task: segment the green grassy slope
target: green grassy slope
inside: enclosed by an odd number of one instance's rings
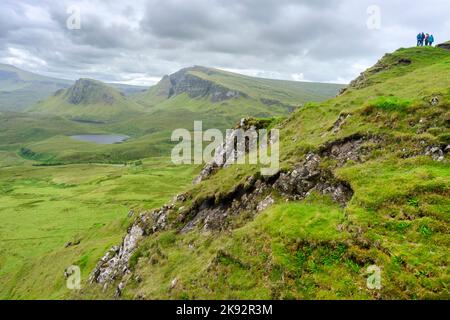
[[[194,77],[208,82],[213,85],[219,86],[231,91],[237,91],[245,94],[250,100],[260,102],[265,102],[266,107],[278,104],[296,107],[306,102],[321,101],[334,96],[344,85],[290,81],[258,78],[225,71],[217,69],[196,66],[183,69],[172,75],[166,76],[156,85],[150,88],[147,92],[136,95],[135,99],[140,103],[149,106],[155,106],[165,101],[171,97],[170,90],[173,85],[173,79],[178,79],[186,75]],[[202,98],[211,98],[211,96],[205,96]]]
[[[40,113],[54,114],[73,120],[91,121],[85,124],[84,131],[77,134],[90,134],[104,132],[129,135],[132,139],[120,145],[104,146],[77,142],[62,136],[43,139],[38,142],[24,143],[23,147],[31,151],[34,160],[46,163],[113,162],[127,161],[155,155],[168,155],[173,145],[170,141],[171,132],[178,128],[192,129],[195,120],[202,120],[205,129],[216,128],[223,130],[234,127],[240,119],[247,116],[260,117],[273,117],[286,116],[294,109],[306,101],[323,100],[334,96],[342,86],[338,85],[303,83],[253,78],[212,69],[198,68],[184,69],[175,74],[197,74],[201,77],[211,77],[199,82],[189,82],[190,88],[169,96],[172,85],[168,77],[164,77],[159,84],[145,92],[133,97],[132,101],[120,96],[110,88],[95,82],[90,90],[78,90],[84,100],[80,103],[74,104],[68,101],[77,85],[48,99],[31,110]],[[208,91],[212,87],[227,88],[222,90],[236,91],[238,87],[244,94],[235,98],[211,100],[212,89]],[[104,104],[104,95],[114,97],[114,104]],[[204,91],[206,95],[192,96],[191,92],[197,90]],[[207,70],[209,73],[202,73],[197,70]]]
[[[48,114],[64,116],[73,120],[89,122],[102,122],[115,121],[132,117],[142,112],[143,108],[139,105],[128,99],[118,91],[101,82],[89,79],[80,79],[72,86],[65,90],[61,90],[57,92],[51,97],[39,103],[28,111]]]
[[[56,91],[60,89],[69,87],[72,82],[68,80],[64,80],[41,76],[20,69],[9,65],[0,64],[0,111],[5,110],[22,112],[28,107],[45,98],[51,95]]]
[[[309,104],[297,111],[281,125],[281,167],[286,171],[303,160],[309,151],[316,152],[327,143],[355,135],[378,138],[366,146],[368,153],[363,162],[347,161],[343,167],[336,169],[332,160],[320,164],[353,187],[354,196],[344,209],[323,195],[313,194],[304,200],[288,203],[274,191],[276,204],[247,223],[244,217],[234,217],[237,228],[229,232],[209,234],[199,230],[179,234],[175,228],[146,237],[131,261],[132,274],[123,292],[123,298],[172,299],[203,299],[207,298],[240,299],[448,299],[449,265],[450,167],[448,157],[439,162],[423,152],[426,146],[444,146],[450,144],[450,51],[437,48],[412,48],[399,50],[385,57],[356,81],[343,95],[322,103]],[[218,201],[259,171],[258,166],[231,166],[221,170],[209,179],[187,190],[190,205],[211,197]],[[368,269],[373,264],[381,269],[381,290],[371,290],[367,287]],[[106,297],[97,286],[85,288],[77,297]],[[337,120],[344,115],[345,121],[334,131]],[[177,285],[171,289],[171,283],[175,278]]]
[[[33,167],[28,164],[11,166],[0,169],[0,216],[3,222],[0,227],[0,299],[21,298],[33,299],[60,298],[70,293],[65,286],[63,274],[65,268],[73,264],[81,265],[83,277],[86,277],[106,249],[120,240],[130,221],[127,215],[131,208],[154,208],[160,206],[191,182],[196,168],[172,166],[166,158],[154,158],[124,166],[98,165],[78,165],[54,167]],[[68,242],[72,242],[74,246],[64,247]]]
[[[38,102],[52,96],[58,90],[67,88],[73,85],[74,81],[43,76],[23,70],[13,66],[4,64],[0,64],[0,110],[20,112],[24,111]],[[134,86],[116,83],[108,85],[128,95],[139,93],[147,88],[140,86]]]
[[[259,100],[261,99],[276,100],[288,104],[295,105],[302,104],[306,102],[320,101],[333,96],[344,86],[337,84],[332,84],[308,82],[293,81],[277,80],[251,77],[215,69],[207,73],[196,71],[192,71],[191,73],[203,79],[217,83],[231,89],[245,92],[251,97]]]

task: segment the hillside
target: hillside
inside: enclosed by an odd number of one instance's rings
[[[93,283],[77,294],[77,298],[121,297],[129,299],[448,299],[448,258],[450,206],[449,187],[450,167],[448,161],[450,130],[450,51],[440,48],[404,48],[386,56],[356,79],[340,96],[322,103],[311,103],[300,109],[278,126],[281,138],[281,171],[271,177],[261,177],[258,166],[233,166],[214,172],[158,210],[135,213],[134,220],[121,244],[112,248],[99,263],[91,260],[82,271]],[[367,279],[373,269],[380,270],[381,286],[376,291],[367,287]]]
[[[99,81],[88,79],[79,79],[73,85],[66,89],[58,90],[52,97],[40,102],[35,106],[28,110],[34,112],[64,116],[74,120],[88,122],[106,122],[124,118],[129,118],[143,111],[141,106],[128,99],[121,93],[115,89]]]
[[[267,79],[251,77],[216,69],[199,66],[195,66],[183,69],[171,75],[165,75],[158,84],[152,87],[147,92],[137,96],[136,100],[146,105],[153,106],[172,98],[185,94],[191,98],[206,99],[213,103],[218,103],[235,99],[247,99],[264,105],[270,107],[283,107],[292,111],[293,109],[306,102],[319,101],[326,99],[335,95],[337,91],[343,87],[342,85],[334,84],[299,82]]]
[[[335,96],[342,86],[336,85],[293,82],[253,78],[202,67],[195,67],[181,70],[170,76],[165,76],[160,83],[146,92],[130,97],[121,97],[110,88],[97,82],[84,80],[46,100],[30,110],[34,112],[60,116],[88,124],[79,134],[92,134],[102,132],[127,135],[132,138],[124,144],[109,146],[100,146],[90,143],[81,144],[63,136],[46,138],[34,143],[27,143],[24,147],[32,152],[34,160],[45,163],[113,162],[118,163],[150,156],[161,156],[168,155],[173,145],[170,140],[172,131],[178,128],[193,129],[194,121],[202,120],[204,129],[217,128],[221,130],[231,128],[243,117],[250,116],[259,118],[272,117],[284,117],[308,100],[321,101]],[[204,77],[213,77],[206,80],[190,74],[195,72]]]
[[[69,87],[72,82],[68,80],[57,79],[38,75],[30,72],[25,71],[10,65],[0,64],[0,111],[4,110],[15,111],[23,111],[28,107],[36,103],[40,100],[46,98],[55,92],[60,89]]]
[[[58,90],[67,88],[72,85],[74,81],[43,76],[17,68],[11,65],[0,64],[0,111],[10,111],[21,112],[32,106],[38,102],[51,96]],[[146,89],[145,87],[135,86],[114,83],[108,85],[128,95],[138,93]]]

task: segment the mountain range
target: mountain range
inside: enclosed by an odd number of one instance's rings
[[[52,95],[58,90],[67,88],[73,84],[74,81],[44,76],[20,69],[14,66],[5,64],[0,64],[0,111],[16,111],[20,112],[32,106],[41,100],[47,98]],[[113,83],[109,85],[126,94],[136,93],[146,89],[145,87],[133,86]]]

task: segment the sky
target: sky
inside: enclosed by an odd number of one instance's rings
[[[0,0],[0,62],[45,75],[74,80],[83,77],[109,82],[119,82],[146,86],[155,84],[163,75],[173,73],[184,67],[196,65],[218,68],[258,77],[302,81],[347,83],[388,52],[415,45],[417,32],[431,32],[438,43],[450,40],[450,0],[409,1],[405,0],[201,0],[135,0],[131,1],[103,0],[76,1],[66,0]]]

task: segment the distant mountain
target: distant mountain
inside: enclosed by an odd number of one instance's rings
[[[22,111],[34,103],[51,95],[56,91],[60,89],[69,87],[72,83],[72,81],[53,78],[38,75],[22,70],[10,65],[0,64],[0,110]]]
[[[343,86],[338,84],[330,84],[276,80],[251,77],[216,69],[199,66],[192,67],[183,69],[171,75],[165,75],[158,84],[152,87],[146,92],[136,97],[137,101],[149,106],[154,106],[166,100],[185,94],[194,99],[206,99],[213,103],[218,103],[241,98],[256,101],[267,106],[284,106],[289,109],[310,101],[320,101],[335,96]]]
[[[75,82],[71,80],[53,78],[40,75],[23,70],[10,65],[0,64],[0,111],[23,111],[27,108],[52,95],[58,90],[67,88]],[[109,85],[128,95],[144,91],[148,87],[134,86],[114,83]]]
[[[192,130],[195,121],[202,121],[204,129],[216,128],[222,130],[233,128],[243,117],[268,118],[275,118],[279,121],[293,111],[310,101],[323,101],[336,96],[343,85],[286,81],[255,78],[215,69],[196,66],[183,69],[171,75],[164,76],[158,84],[143,92],[127,97],[108,85],[94,80],[81,79],[73,86],[59,91],[53,96],[32,107],[29,111],[40,113],[44,116],[50,115],[63,117],[90,126],[84,128],[83,134],[101,131],[124,134],[133,138],[121,145],[111,156],[125,161],[136,159],[140,157],[169,154],[173,145],[170,138],[174,129],[181,128]],[[102,155],[74,149],[69,155],[60,153],[60,148],[51,140],[26,146],[38,155],[45,154],[46,160],[50,154],[52,161],[60,162],[104,160]],[[65,141],[66,145],[72,141]]]
[[[73,85],[66,89],[60,89],[52,96],[32,107],[29,111],[64,116],[73,120],[89,122],[108,122],[112,120],[128,118],[138,113],[143,111],[143,107],[132,101],[126,98],[124,94],[102,82],[90,79],[79,79]]]

